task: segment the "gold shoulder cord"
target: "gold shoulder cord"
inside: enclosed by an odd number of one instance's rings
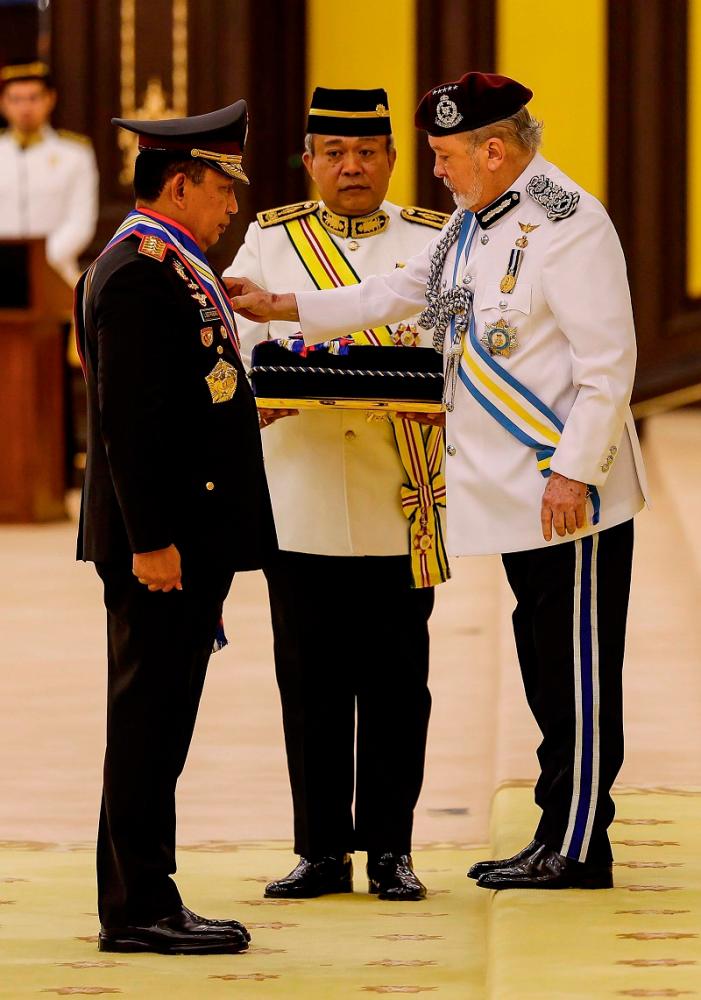
[[[448,222],[450,218],[448,214],[415,206],[409,206],[401,209],[401,217],[408,221],[428,226],[437,229],[442,229]]]
[[[316,211],[318,207],[318,201],[304,201],[259,212],[256,217],[259,225],[263,229],[300,218],[310,214]]]

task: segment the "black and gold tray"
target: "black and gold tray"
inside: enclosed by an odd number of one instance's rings
[[[431,348],[351,346],[345,354],[334,354],[326,350],[310,351],[305,357],[274,342],[264,342],[254,347],[250,373],[258,406],[268,408],[321,409],[325,408],[379,410],[402,412],[438,412],[442,409],[443,383],[443,357]]]

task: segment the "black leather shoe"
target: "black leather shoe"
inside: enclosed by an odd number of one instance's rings
[[[613,887],[612,864],[580,863],[563,856],[542,844],[535,852],[521,862],[511,866],[485,873],[477,881],[478,886],[495,890],[519,888],[524,889],[565,889],[569,888],[604,889]]]
[[[183,906],[177,913],[161,919],[150,925],[139,925],[110,928],[101,927],[98,938],[98,950],[108,952],[156,952],[162,954],[207,954],[236,953],[247,950],[250,935],[243,925],[234,920],[226,921],[210,920],[199,916]]]
[[[407,901],[422,900],[426,898],[426,888],[420,881],[414,873],[411,855],[402,855],[391,853],[386,853],[378,855],[368,855],[367,871],[369,882],[369,892],[384,900]]]
[[[529,845],[511,858],[499,860],[491,860],[481,861],[473,864],[467,873],[468,878],[477,879],[482,875],[491,871],[504,868],[509,867],[524,860],[537,850],[541,845],[537,840],[533,840]]]
[[[353,875],[352,861],[349,854],[338,856],[329,856],[313,860],[302,858],[292,872],[282,879],[270,882],[266,885],[264,896],[268,898],[314,898],[326,894],[349,893],[353,891],[352,879]]]

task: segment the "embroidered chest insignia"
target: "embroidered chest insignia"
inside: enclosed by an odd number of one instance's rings
[[[200,292],[192,292],[191,298],[197,301],[201,307],[205,307],[208,301],[207,297],[204,293]]]
[[[440,97],[436,109],[435,123],[441,127],[448,128],[455,126],[462,120],[463,116],[459,111],[456,103],[451,99],[447,93],[443,93]]]
[[[518,224],[521,230],[524,235],[514,241],[517,248],[524,249],[528,246],[527,234],[528,234],[539,228],[539,224],[535,224],[523,223],[519,221]]]
[[[147,235],[142,238],[138,248],[139,253],[162,262],[165,258],[167,250],[167,245],[165,241],[158,237],[151,235]]]
[[[518,348],[517,329],[510,326],[504,318],[486,326],[481,342],[487,349],[492,357],[496,355],[507,358]]]
[[[200,335],[201,341],[204,347],[211,347],[214,341],[214,334],[213,327],[210,326],[202,328]]]
[[[236,368],[231,364],[220,359],[207,376],[206,381],[214,404],[226,402],[231,400],[237,388],[238,374]]]
[[[546,210],[547,218],[552,221],[557,221],[567,218],[575,212],[580,199],[580,192],[568,192],[561,186],[556,184],[545,175],[537,175],[530,179],[526,190],[531,197]]]
[[[188,288],[196,291],[199,287],[195,282],[191,280],[190,276],[181,260],[174,258],[173,263],[174,269],[181,279],[186,282]]]

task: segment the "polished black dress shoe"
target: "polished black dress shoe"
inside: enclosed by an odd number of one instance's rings
[[[268,898],[314,898],[325,894],[348,893],[353,891],[353,871],[351,857],[347,854],[339,856],[328,856],[314,860],[302,858],[292,872],[280,880],[272,881],[266,885],[264,896]]]
[[[239,921],[210,920],[199,916],[183,906],[178,912],[148,925],[133,925],[111,928],[101,927],[98,938],[98,950],[108,952],[155,952],[168,955],[181,954],[231,954],[247,950],[251,935]]]
[[[384,900],[407,901],[422,900],[426,898],[426,888],[420,881],[414,873],[411,855],[388,853],[368,856],[367,872],[369,881],[369,892]]]
[[[613,887],[612,864],[579,863],[562,855],[542,844],[536,851],[519,863],[483,874],[477,881],[478,886],[495,890],[519,888],[524,889],[565,889],[569,888],[602,889]]]
[[[537,840],[533,840],[529,845],[511,858],[499,860],[489,860],[477,862],[471,866],[467,873],[468,878],[477,879],[482,875],[493,870],[509,867],[524,860],[537,850],[541,845]]]

